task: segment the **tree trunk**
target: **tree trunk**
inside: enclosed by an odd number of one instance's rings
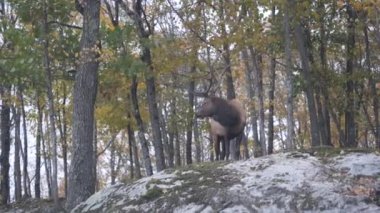
[[[245,73],[248,97],[249,97],[251,104],[249,104],[249,108],[248,108],[251,113],[250,119],[251,121],[253,138],[255,146],[254,156],[257,157],[261,156],[261,144],[259,140],[259,137],[257,123],[258,118],[257,116],[257,112],[254,101],[255,91],[253,87],[252,88],[253,82],[253,75],[252,77],[253,70],[252,66],[249,62],[249,57],[248,52],[246,48],[243,48],[242,53],[242,59],[244,63],[245,67]]]
[[[252,46],[249,47],[249,48],[251,55],[251,59],[253,63],[253,67],[255,75],[255,79],[254,81],[257,94],[257,99],[259,103],[258,105],[259,107],[258,112],[259,110],[259,130],[260,140],[261,156],[267,155],[266,139],[265,134],[265,116],[263,87],[262,68],[262,61],[261,56],[258,55]]]
[[[290,11],[289,5],[290,5],[289,1],[285,4],[284,13],[284,22],[285,52],[286,74],[286,78],[287,98],[286,102],[287,120],[287,135],[286,139],[285,148],[288,152],[295,149],[294,138],[294,99],[293,95],[294,91],[294,77],[293,73],[292,64],[291,39],[290,16]]]
[[[9,170],[10,166],[9,159],[11,139],[10,128],[11,128],[10,111],[10,100],[9,102],[10,94],[10,90],[11,90],[10,86],[4,86],[0,88],[0,92],[2,100],[1,110],[0,114],[1,124],[0,122],[1,127],[0,138],[1,142],[0,167],[0,189],[1,193],[0,200],[2,205],[7,205],[10,199],[10,183]]]
[[[168,158],[168,165],[170,168],[174,168],[174,129],[173,122],[171,118],[171,114],[168,112],[168,108],[170,110],[172,102],[173,102],[175,98],[174,96],[172,100],[169,100],[169,105],[167,108],[166,105],[163,109],[166,120],[168,140],[168,154],[167,152]],[[173,75],[173,79],[175,79],[175,75]],[[176,87],[176,83],[174,83],[174,87]]]
[[[345,121],[345,147],[357,147],[356,134],[355,111],[356,106],[354,90],[354,81],[352,78],[354,70],[354,62],[355,40],[355,27],[356,13],[354,8],[349,4],[347,6],[347,12],[348,16],[347,21],[347,34],[348,32],[347,38],[346,49],[347,53],[346,70],[346,98]]]
[[[178,128],[176,124],[175,123],[172,125],[172,129],[174,137],[174,160],[176,168],[181,166],[181,161],[180,144]],[[176,98],[174,98],[171,104],[171,114],[173,118],[173,119],[177,119],[176,101]]]
[[[45,129],[46,135],[46,141],[44,137],[42,137],[42,146],[44,158],[45,171],[48,188],[48,194],[51,199],[52,195],[52,178],[51,173],[52,169],[51,162],[51,148],[50,144],[49,127],[50,124],[48,120],[48,115],[45,115],[46,131]]]
[[[44,2],[44,10],[43,29],[44,43],[43,41],[44,47],[44,55],[43,59],[46,77],[45,78],[46,87],[48,102],[48,107],[50,127],[49,130],[50,137],[52,144],[52,156],[53,160],[52,181],[52,197],[54,201],[54,205],[58,208],[59,204],[58,193],[58,172],[57,139],[56,133],[55,112],[53,90],[53,80],[52,71],[50,66],[49,47],[49,38],[48,33],[49,35],[48,16],[48,7],[47,2]]]
[[[140,40],[140,44],[142,48],[141,60],[147,65],[147,73],[145,76],[145,82],[147,90],[147,96],[149,112],[153,138],[153,144],[155,152],[156,160],[156,165],[157,171],[161,171],[166,168],[161,134],[160,127],[158,105],[157,107],[156,90],[153,63],[152,61],[150,48],[146,44],[149,37],[152,33],[152,29],[148,29],[143,25],[149,21],[144,18],[144,9],[142,5],[142,0],[137,0],[134,4],[134,14],[132,18],[134,19],[137,30]]]
[[[43,116],[42,109],[43,111],[40,101],[39,92],[36,93],[36,97],[37,115],[38,113],[37,122],[37,127],[36,146],[36,160],[35,179],[35,183],[34,188],[35,192],[35,196],[37,199],[41,198],[41,149],[41,142],[43,135],[42,128]]]
[[[23,91],[20,87],[19,89],[19,97],[21,105],[21,110],[23,121],[22,119],[23,125],[24,147],[24,156],[23,161],[24,159],[23,166],[23,171],[24,175],[23,178],[24,194],[25,192],[24,197],[31,197],[31,190],[29,174],[28,169],[28,139],[27,132],[28,134],[26,123],[26,118],[25,105],[24,100]]]
[[[192,164],[192,141],[194,122],[194,98],[195,84],[194,80],[191,80],[189,84],[188,91],[188,104],[189,110],[187,116],[187,123],[186,142],[186,161],[187,165]],[[195,65],[192,65],[191,70],[191,75],[192,75],[196,72],[196,68]]]
[[[62,152],[64,172],[64,186],[65,198],[67,195],[67,177],[68,173],[67,156],[67,129],[66,106],[67,96],[66,85],[64,81],[62,84],[63,97],[62,98],[62,105],[61,109],[63,110],[58,109],[57,113],[58,115],[57,119],[58,121],[58,127],[60,135],[61,146]]]
[[[131,122],[128,122],[127,129],[128,138],[130,151],[131,164],[132,168],[134,164],[135,177],[138,179],[142,178],[141,177],[140,162],[139,163],[138,150],[136,144],[135,136],[131,125]],[[128,117],[130,121],[131,119],[131,115],[128,111]],[[133,178],[132,174],[131,173],[131,178]]]
[[[276,61],[274,57],[274,55],[271,59],[270,70],[270,79],[268,95],[269,101],[269,105],[268,124],[268,154],[273,154],[274,131],[274,97],[275,91],[276,65]]]
[[[305,89],[306,96],[307,100],[307,104],[310,118],[311,128],[311,147],[321,146],[320,139],[317,113],[314,98],[314,91],[309,58],[309,51],[307,47],[303,32],[304,30],[303,26],[301,26],[301,23],[297,23],[295,29],[295,34],[297,46],[300,55],[302,66],[302,75],[305,81],[305,85],[308,85]],[[291,4],[293,8],[296,6],[294,0],[289,0],[293,3]]]
[[[327,86],[326,82],[327,80],[325,76],[328,76],[328,69],[326,53],[326,47],[327,39],[325,25],[326,27],[325,21],[326,13],[323,1],[318,1],[318,8],[320,15],[320,22],[319,20],[320,26],[320,45],[319,49],[322,71],[322,79],[319,85],[319,91],[316,93],[321,92],[323,99],[323,104],[320,116],[323,122],[323,128],[321,128],[325,135],[325,139],[322,138],[322,144],[326,146],[332,146],[331,137],[331,127],[329,107],[328,108],[329,102],[329,98],[327,90]]]
[[[368,36],[368,27],[366,24],[363,29],[365,41],[366,69],[368,70],[369,74],[369,85],[372,97],[373,97],[372,104],[374,116],[374,123],[372,131],[373,135],[374,133],[376,146],[379,150],[380,148],[380,130],[379,109],[379,96],[377,95],[376,88],[376,83],[374,79],[373,78],[374,73],[372,73],[371,61],[371,57],[370,44]]]
[[[156,97],[156,89],[155,80],[152,61],[151,56],[150,49],[146,47],[143,47],[142,60],[144,62],[147,64],[149,73],[145,80],[146,85],[147,89],[147,95],[149,112],[151,124],[153,139],[153,144],[155,152],[156,160],[156,167],[158,172],[166,168],[163,147],[159,118],[159,114]]]
[[[96,97],[98,81],[98,67],[99,63],[98,59],[100,50],[99,35],[100,9],[100,0],[85,0],[83,3],[83,31],[80,46],[81,48],[79,69],[76,75],[74,87],[73,112],[73,147],[72,158],[69,173],[67,204],[67,209],[73,209],[76,205],[85,200],[95,192],[96,180],[95,168],[94,135],[94,108]]]
[[[227,99],[230,100],[235,98],[236,96],[234,87],[233,82],[231,64],[230,49],[230,45],[228,41],[228,37],[226,29],[225,16],[224,0],[219,0],[219,8],[220,28],[221,34],[223,41],[223,52],[222,54],[224,62],[226,78],[225,83],[226,81],[227,93]]]
[[[202,156],[202,148],[200,140],[199,128],[198,123],[196,119],[194,119],[194,138],[196,151],[195,156],[197,164],[198,163],[202,162],[203,157]],[[194,102],[195,107],[197,104],[197,100],[195,97]]]
[[[137,94],[137,90],[138,84],[136,75],[132,77],[131,92],[131,100],[133,108],[132,110],[139,130],[138,129],[138,134],[141,147],[143,156],[146,174],[148,176],[149,176],[153,175],[153,171],[150,157],[148,143],[145,137],[145,127],[141,117],[139,107]]]
[[[21,116],[19,107],[18,107],[16,103],[16,106],[12,107],[12,113],[14,117],[14,126],[15,134],[14,132],[15,142],[14,149],[15,153],[14,162],[14,174],[15,188],[14,186],[15,194],[15,198],[16,202],[20,202],[22,197],[22,184],[21,169],[20,164],[21,166],[20,159],[21,142],[20,133],[20,118]]]
[[[110,149],[110,171],[111,181],[111,185],[114,185],[116,182],[116,148],[115,143],[112,143]],[[133,167],[133,164],[130,166]]]
[[[168,137],[166,120],[162,112],[163,112],[164,107],[165,109],[164,103],[161,103],[159,107],[159,121],[161,128],[163,144],[164,149],[165,159],[168,164],[173,163],[170,161],[169,146],[169,141]],[[169,167],[173,167],[175,165],[171,164],[173,165],[169,165]]]

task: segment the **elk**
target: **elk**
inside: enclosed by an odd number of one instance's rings
[[[237,138],[236,139],[236,153],[232,153],[238,157],[240,148],[239,150],[240,143],[243,138],[244,134],[244,130],[246,123],[246,113],[242,105],[239,101],[235,99],[231,100],[227,100],[217,97],[206,97],[200,108],[196,113],[196,118],[203,118],[208,117],[210,118],[209,123],[210,121],[211,130],[210,130],[214,144],[216,160],[224,160],[225,156],[227,161],[230,153],[230,140]],[[222,141],[222,151],[220,154],[220,144]]]

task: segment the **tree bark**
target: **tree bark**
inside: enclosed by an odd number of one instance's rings
[[[96,180],[95,167],[94,134],[94,108],[96,97],[98,82],[98,69],[99,63],[98,59],[100,49],[99,36],[100,10],[100,0],[84,0],[82,5],[84,9],[83,18],[83,29],[80,47],[80,62],[78,71],[75,77],[73,107],[73,143],[72,158],[69,173],[67,204],[68,209],[73,209],[76,205],[85,200],[95,192]]]
[[[310,118],[311,128],[311,146],[316,147],[321,145],[320,140],[320,133],[318,125],[318,120],[316,108],[314,98],[314,88],[312,80],[310,63],[309,56],[309,51],[306,44],[306,40],[304,36],[304,28],[301,24],[301,20],[299,20],[295,27],[295,35],[298,51],[300,55],[302,67],[302,75],[307,86],[305,90],[307,100],[307,104]],[[295,0],[290,0],[291,4],[290,4],[293,9],[296,5]],[[296,17],[300,19],[302,17]]]
[[[31,190],[29,174],[28,169],[28,142],[26,120],[26,116],[24,99],[23,92],[22,88],[19,88],[19,97],[21,105],[20,109],[21,109],[22,118],[23,126],[24,146],[24,150],[23,167],[23,174],[24,172],[23,181],[24,193],[24,197],[31,197]]]
[[[167,131],[167,127],[166,120],[162,112],[165,107],[163,102],[161,101],[158,102],[162,102],[161,103],[158,107],[159,107],[159,121],[161,128],[163,144],[163,147],[165,156],[165,160],[167,163],[169,167],[174,167],[174,165],[172,161],[170,160],[169,147],[169,140]]]
[[[371,93],[373,97],[372,104],[374,116],[374,125],[372,131],[375,137],[375,140],[376,146],[379,150],[380,148],[380,129],[379,108],[379,98],[376,91],[376,83],[372,76],[375,74],[373,72],[372,74],[371,59],[371,55],[370,44],[368,36],[368,27],[366,24],[363,29],[365,41],[365,48],[366,62],[365,60],[366,68],[369,73],[369,85]]]
[[[137,88],[138,84],[136,75],[132,77],[131,94],[132,109],[139,131],[138,129],[138,134],[141,147],[143,156],[146,175],[149,176],[153,175],[153,171],[150,157],[148,143],[145,137],[145,127],[141,117],[138,101],[137,94]]]
[[[39,92],[37,92],[36,95],[36,104],[38,117],[37,118],[37,127],[36,146],[36,160],[35,179],[35,186],[34,184],[35,196],[37,199],[41,198],[41,150],[41,142],[43,135],[42,124],[43,120],[42,107],[40,101]]]
[[[156,167],[158,172],[166,168],[163,147],[161,132],[159,118],[159,113],[157,104],[155,79],[154,74],[152,61],[151,56],[150,49],[146,47],[143,47],[142,60],[144,62],[147,64],[149,73],[145,80],[146,85],[147,89],[147,95],[149,112],[151,124],[153,139],[153,144],[155,152],[156,160]]]
[[[2,100],[1,110],[0,114],[1,124],[0,122],[1,128],[0,137],[1,143],[0,166],[1,164],[0,171],[0,193],[1,191],[0,201],[2,205],[7,205],[10,199],[10,183],[9,170],[10,166],[9,159],[11,139],[10,128],[11,128],[10,111],[10,90],[11,90],[10,86],[0,86],[0,92]]]
[[[55,112],[53,90],[53,80],[52,71],[50,66],[49,47],[49,40],[48,11],[48,7],[47,2],[44,2],[43,37],[44,35],[44,53],[43,60],[45,72],[45,79],[46,89],[48,101],[48,107],[50,127],[49,130],[50,137],[52,144],[52,155],[53,161],[52,159],[53,164],[52,171],[52,199],[53,197],[55,207],[57,208],[59,207],[58,188],[58,165],[57,144],[56,125],[55,116]]]
[[[290,5],[289,1],[285,4],[284,13],[284,27],[285,47],[286,79],[287,97],[286,101],[287,121],[287,135],[286,139],[285,148],[288,152],[295,149],[294,138],[294,99],[293,95],[294,91],[294,77],[293,73],[292,64],[291,39],[290,16],[290,11],[289,5]]]
[[[255,75],[254,82],[256,90],[259,109],[258,108],[259,116],[259,130],[260,140],[261,156],[267,155],[267,150],[265,132],[265,116],[263,87],[262,68],[262,61],[261,56],[258,55],[252,46],[249,47],[249,48],[253,65],[253,67]]]
[[[145,13],[142,4],[142,0],[136,0],[134,3],[134,9],[132,17],[130,17],[134,19],[137,30],[139,36],[142,54],[141,55],[141,59],[147,66],[147,73],[145,76],[145,82],[147,89],[147,96],[149,112],[152,131],[153,139],[153,144],[155,152],[156,160],[156,165],[157,171],[161,171],[166,168],[161,134],[160,127],[158,106],[157,105],[155,80],[154,71],[150,48],[148,47],[146,43],[152,33],[152,29],[149,27],[145,27],[144,24],[148,26],[148,20],[145,19],[144,14]]]
[[[321,63],[322,71],[321,69],[322,79],[319,83],[319,87],[317,93],[322,93],[322,100],[321,98],[323,104],[320,111],[320,118],[323,123],[323,127],[321,127],[321,131],[325,136],[325,138],[322,138],[322,144],[326,146],[332,146],[331,137],[331,127],[329,107],[328,108],[329,102],[329,96],[327,90],[327,86],[326,82],[327,82],[326,76],[328,76],[328,68],[326,52],[326,48],[327,38],[325,26],[326,13],[323,1],[318,1],[318,9],[320,16],[320,42],[319,52]]]
[[[14,182],[15,186],[14,188],[15,196],[15,200],[16,202],[20,202],[22,197],[22,181],[20,157],[21,146],[20,129],[21,122],[20,119],[21,116],[19,106],[18,107],[16,103],[12,108],[12,113],[14,117],[14,128],[15,134],[14,132],[15,142],[14,149],[15,153],[14,160]]]
[[[51,199],[52,196],[52,178],[51,174],[52,169],[51,162],[51,148],[50,144],[49,127],[50,124],[49,123],[48,115],[45,115],[46,130],[45,128],[46,135],[45,137],[42,137],[42,146],[44,158],[45,171],[48,188],[48,194]],[[46,140],[45,139],[46,136]]]
[[[61,146],[62,152],[64,172],[64,186],[65,198],[67,195],[67,179],[68,172],[67,151],[67,129],[66,106],[67,96],[66,85],[64,81],[62,84],[63,97],[62,98],[62,110],[58,109],[57,113],[58,115],[57,119],[58,121],[58,127],[60,135]]]
[[[225,80],[227,89],[227,99],[230,100],[236,98],[235,90],[233,82],[232,71],[231,65],[230,46],[226,29],[225,12],[224,0],[219,0],[219,7],[220,29],[223,42],[222,48],[223,50],[222,54],[224,62],[226,78]]]
[[[192,164],[192,141],[194,122],[194,98],[195,84],[194,80],[191,80],[189,84],[188,91],[188,104],[189,110],[187,116],[187,123],[186,142],[186,161],[187,165]],[[192,65],[191,70],[191,74],[193,74],[197,71],[195,65]]]
[[[271,59],[270,70],[270,78],[268,95],[269,101],[269,105],[268,124],[268,154],[273,154],[273,150],[274,134],[274,100],[275,88],[276,68],[276,61],[273,55]]]
[[[258,118],[257,116],[257,112],[254,101],[255,91],[252,85],[253,85],[253,75],[252,77],[253,70],[252,66],[249,62],[249,57],[248,52],[246,48],[243,48],[242,53],[242,59],[244,63],[245,67],[245,73],[248,97],[249,97],[251,103],[249,106],[249,111],[251,112],[250,119],[251,121],[253,138],[255,146],[254,157],[259,157],[261,153],[261,144],[259,138],[257,123]]]
[[[346,94],[346,98],[345,121],[345,147],[357,147],[356,134],[355,111],[356,102],[354,96],[355,84],[353,79],[352,79],[354,71],[354,61],[355,39],[355,27],[356,13],[354,8],[348,3],[347,8],[347,33],[346,49],[347,53],[346,70],[346,86],[345,90]]]
[[[194,130],[194,138],[196,151],[195,156],[196,162],[198,163],[202,162],[203,157],[202,152],[202,148],[200,140],[199,129],[198,123],[196,119],[194,119],[194,126],[193,124]],[[195,107],[197,104],[197,100],[195,97],[194,102]]]

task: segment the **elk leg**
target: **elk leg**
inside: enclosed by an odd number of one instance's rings
[[[239,160],[240,158],[240,146],[243,139],[243,134],[245,133],[241,133],[236,139],[236,143],[235,154],[235,159]]]
[[[215,154],[215,158],[217,162],[219,160],[220,152],[220,138],[217,136],[213,136],[214,146]]]
[[[224,137],[223,136],[222,143],[222,147],[221,156],[221,160],[224,160],[226,156],[226,144],[227,146],[226,142],[226,138]]]
[[[230,139],[229,141],[227,137],[224,137],[226,153],[226,160],[230,159],[229,158],[230,152]]]

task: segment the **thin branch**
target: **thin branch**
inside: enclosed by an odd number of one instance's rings
[[[114,142],[117,135],[118,134],[114,134],[104,149],[98,153],[96,155],[97,158],[105,152],[113,143]]]
[[[196,32],[195,30],[190,27],[187,27],[187,29],[188,29],[199,39],[206,44],[213,47],[217,52],[222,53],[223,53],[223,51],[219,49],[214,45],[212,44],[203,37]],[[186,20],[184,20],[184,19],[180,13],[176,10],[170,0],[167,0],[167,1],[171,8],[174,12],[179,18],[184,25],[186,26]]]
[[[55,24],[66,27],[76,29],[82,30],[82,27],[76,26],[77,25],[72,25],[56,21],[50,21],[47,23],[48,25]]]

